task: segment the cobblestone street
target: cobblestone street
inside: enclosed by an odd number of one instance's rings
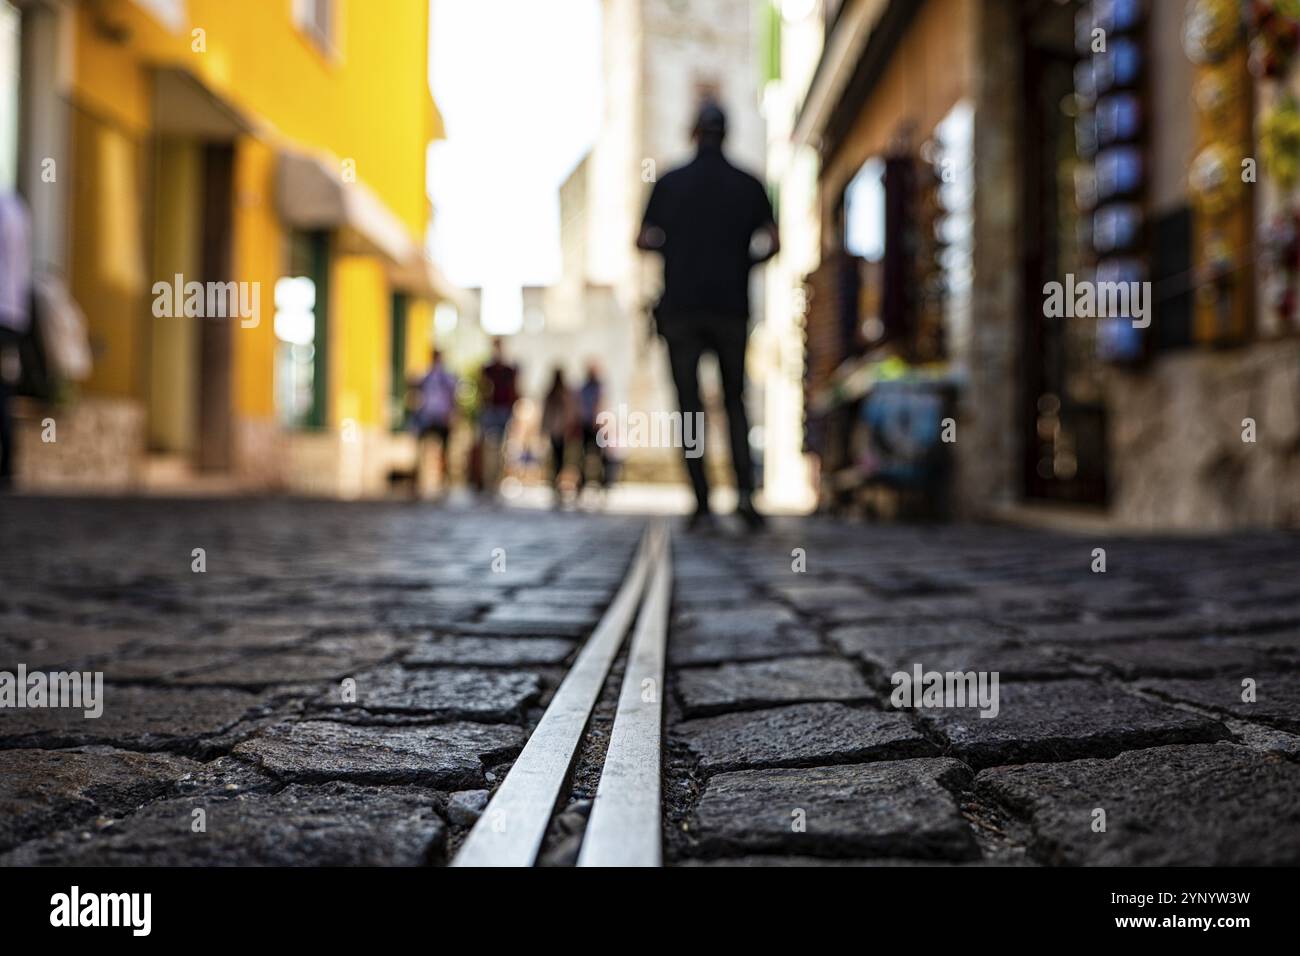
[[[1062,864],[1300,864],[1300,544],[1294,535],[1105,540],[995,527],[884,527],[779,518],[767,535],[688,537],[676,527],[664,746],[664,855],[669,864],[812,862]],[[0,863],[14,864],[445,864],[455,855],[622,581],[647,522],[626,516],[285,500],[159,501],[0,500],[0,671],[103,671],[103,715],[33,707],[0,709]],[[606,682],[540,860],[562,866],[575,860],[598,777],[623,665],[621,657]],[[922,670],[997,672],[999,712],[986,720],[975,707],[893,708],[890,676]]]

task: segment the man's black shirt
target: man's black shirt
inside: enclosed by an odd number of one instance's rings
[[[760,180],[730,164],[718,148],[702,147],[693,161],[662,176],[653,188],[642,225],[663,231],[664,291],[657,312],[662,316],[709,314],[745,320],[749,315],[748,276],[753,263],[749,247],[755,231],[775,221],[771,205]]]

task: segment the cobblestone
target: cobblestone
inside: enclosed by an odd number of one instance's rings
[[[1081,660],[1101,666],[1127,680],[1142,677],[1203,677],[1228,673],[1247,674],[1270,668],[1276,655],[1271,653],[1268,647],[1248,638],[1208,638],[1154,639],[1137,642],[1102,642],[1090,644],[1078,654]]]
[[[374,787],[332,783],[317,787],[292,785],[277,794],[245,793],[226,800],[175,799],[158,801],[121,820],[107,821],[89,834],[67,832],[27,844],[0,861],[9,865],[142,866],[200,865],[205,866],[326,866],[421,865],[438,857],[446,832],[429,792],[412,787]],[[203,830],[195,831],[195,810],[203,811]]]
[[[549,638],[518,638],[445,635],[424,639],[402,661],[408,666],[436,666],[445,665],[513,667],[525,665],[558,665],[565,661],[577,646],[575,641]]]
[[[199,766],[193,762],[169,755],[110,750],[12,750],[0,752],[0,852],[48,830],[78,825],[95,817],[124,812],[166,792],[169,786]]]
[[[502,721],[519,720],[527,706],[537,700],[541,692],[541,685],[537,674],[476,668],[452,669],[408,669],[395,665],[357,674],[355,707],[374,712],[410,713],[479,721]],[[338,703],[339,692],[333,689],[321,704]]]
[[[677,620],[670,654],[672,663],[677,665],[700,664],[753,660],[820,653],[822,645],[816,634],[806,629],[797,629],[795,616],[781,605],[767,604],[742,608],[702,609],[681,615]]]
[[[845,661],[822,657],[799,657],[773,661],[725,664],[720,666],[682,669],[677,671],[675,682],[685,713],[691,717],[781,704],[815,701],[864,701],[873,696],[869,688],[852,666]]]
[[[984,718],[975,708],[956,708],[922,711],[921,719],[948,741],[952,752],[975,768],[1043,760],[1056,761],[1088,756],[1107,756],[1128,750],[1173,743],[1193,743],[1211,741],[1229,736],[1226,728],[1216,721],[1146,701],[1119,689],[1094,681],[1069,680],[1045,682],[1008,683],[1000,688],[1000,709],[996,717]]]
[[[1244,672],[1239,676],[1194,680],[1161,680],[1143,681],[1140,686],[1165,699],[1185,702],[1245,720],[1257,722],[1300,735],[1300,677],[1294,671],[1289,673],[1277,672]],[[1255,701],[1243,701],[1243,680],[1248,678],[1254,681]]]
[[[234,755],[253,760],[257,766],[283,780],[306,782],[345,780],[371,783],[416,784],[446,789],[484,788],[484,767],[516,755],[523,745],[524,735],[517,727],[459,723],[412,727],[360,726],[329,721],[305,721],[276,726],[234,747]]]
[[[1076,671],[1067,659],[1052,649],[1021,644],[1017,632],[975,621],[963,622],[938,622],[909,626],[902,624],[859,626],[835,629],[830,638],[841,651],[868,664],[884,683],[896,672],[910,672],[918,662],[925,670],[948,671],[996,671],[1005,679],[1039,679],[1071,676]]]
[[[750,770],[712,776],[694,815],[690,834],[698,850],[705,855],[786,852],[831,856],[893,856],[964,860],[978,856],[974,840],[947,787],[963,784],[968,773],[958,761],[921,758],[911,760],[804,769]]]
[[[984,770],[976,779],[977,792],[1025,816],[1034,830],[1033,850],[1043,862],[1074,865],[1295,865],[1300,862],[1300,765],[1229,744],[1138,749],[1111,759],[1095,759]],[[1095,831],[1096,809],[1105,810],[1105,832]]]
[[[393,635],[383,632],[324,637],[301,649],[277,651],[241,657],[230,662],[192,671],[178,678],[177,683],[195,685],[239,686],[261,688],[289,683],[312,683],[324,680],[339,680],[362,668],[392,657],[408,645]]]
[[[5,711],[0,717],[0,746],[54,748],[104,744],[139,750],[170,750],[183,753],[193,751],[237,725],[241,720],[263,713],[268,702],[266,697],[238,689],[123,686],[105,683],[104,690],[105,705],[102,717],[86,720],[80,711],[52,708]]]
[[[923,737],[903,715],[828,703],[798,705],[731,714],[677,723],[674,732],[698,758],[700,770],[707,773],[744,769],[813,766],[938,754],[935,746]]]

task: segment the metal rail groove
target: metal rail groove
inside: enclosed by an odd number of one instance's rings
[[[657,867],[662,865],[661,768],[662,702],[672,578],[670,547],[665,543],[653,572],[633,635],[616,715],[599,784],[577,863],[578,867],[607,866]]]
[[[451,865],[455,867],[530,866],[534,864],[587,723],[628,631],[656,556],[663,550],[666,531],[661,521],[648,528],[622,586],[581,651],[505,779],[464,841]]]

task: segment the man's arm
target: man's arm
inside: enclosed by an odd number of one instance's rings
[[[653,252],[662,250],[666,241],[666,233],[660,224],[663,218],[662,214],[663,196],[660,182],[655,182],[648,200],[639,232],[636,238],[636,246],[639,250]]]
[[[643,223],[636,239],[636,245],[638,249],[649,252],[662,250],[666,236],[662,229],[648,222]]]
[[[758,224],[751,236],[750,255],[752,265],[759,265],[773,258],[780,251],[780,242],[774,209],[767,191],[759,180],[751,177],[752,191],[752,221]],[[754,251],[757,241],[757,252]]]
[[[753,251],[753,243],[751,243],[751,261],[754,266],[759,265],[769,260],[779,253],[781,247],[779,237],[777,225],[773,222],[768,222],[756,231],[755,236],[760,239],[758,254]]]

